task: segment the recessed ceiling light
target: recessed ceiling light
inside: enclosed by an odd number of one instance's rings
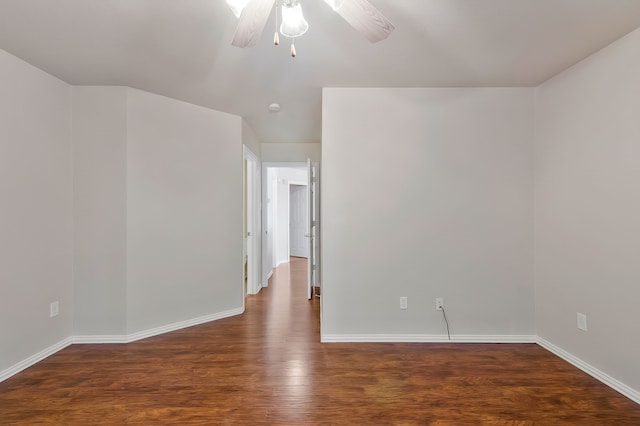
[[[280,104],[276,103],[271,103],[268,108],[269,108],[269,111],[274,112],[279,112],[281,108]]]

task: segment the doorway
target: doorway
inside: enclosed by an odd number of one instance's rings
[[[261,226],[262,226],[260,214],[261,208],[261,181],[262,177],[260,161],[256,155],[247,147],[243,145],[243,170],[244,192],[243,203],[244,207],[243,240],[243,300],[249,294],[257,294],[262,287],[260,278],[261,262]]]
[[[319,200],[318,183],[319,167],[317,163],[263,163],[262,176],[263,187],[262,212],[263,237],[262,244],[262,282],[266,284],[277,266],[290,262],[292,256],[304,259],[307,264],[308,276],[307,284],[309,298],[315,293],[314,289],[320,286],[319,261]]]

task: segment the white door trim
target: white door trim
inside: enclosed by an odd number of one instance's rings
[[[261,237],[261,203],[262,175],[260,158],[245,145],[243,145],[243,168],[245,171],[243,174],[243,187],[247,192],[243,199],[243,211],[245,215],[245,226],[243,240],[243,258],[242,285],[244,294],[244,255],[248,256],[247,261],[247,294],[257,294],[262,287],[261,280],[261,260],[262,256]],[[250,176],[250,182],[245,181]],[[252,167],[247,171],[246,166]]]
[[[268,248],[268,244],[268,219],[267,215],[269,208],[276,202],[274,194],[272,201],[267,199],[267,195],[271,190],[266,187],[272,183],[268,181],[268,170],[278,168],[307,168],[307,161],[281,162],[262,162],[262,204],[263,208],[262,213],[262,238],[266,239],[262,247],[262,254],[263,262],[269,262],[268,250],[271,249],[273,253],[273,257],[271,260],[275,263],[271,266],[275,267],[276,257],[277,257],[275,247]],[[268,285],[268,280],[272,272],[272,268],[263,263],[263,269],[261,277],[264,288]],[[288,183],[307,185],[307,182],[297,181],[292,180]],[[274,223],[273,234],[274,239],[277,236],[276,223]],[[319,162],[312,162],[312,166],[319,168]]]

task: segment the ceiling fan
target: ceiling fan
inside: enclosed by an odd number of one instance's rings
[[[303,16],[299,0],[227,0],[228,4],[239,20],[232,42],[233,46],[244,48],[256,45],[262,34],[265,25],[275,4],[281,6],[282,25],[279,31],[286,37],[298,37],[307,31],[308,25]],[[357,31],[373,43],[380,41],[388,37],[395,28],[389,20],[367,0],[323,0]],[[279,37],[276,31],[273,44],[279,44]],[[295,49],[292,44],[292,56],[295,56]]]

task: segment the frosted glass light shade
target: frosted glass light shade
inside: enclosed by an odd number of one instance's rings
[[[342,5],[344,1],[345,0],[325,0],[326,3],[330,5],[333,9],[333,10],[337,11]]]
[[[282,22],[280,29],[281,34],[287,37],[297,37],[302,35],[307,32],[309,26],[303,15],[300,3],[297,0],[289,3],[284,3],[281,8],[282,14]]]
[[[249,1],[250,0],[226,0],[227,3],[229,7],[237,18],[239,18],[243,10]]]

